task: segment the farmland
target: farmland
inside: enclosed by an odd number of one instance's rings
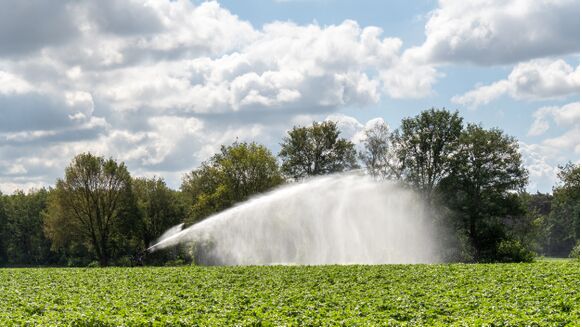
[[[78,325],[103,326],[128,325],[331,325],[464,325],[519,326],[523,325],[562,326],[579,324],[579,261],[545,261],[529,264],[487,264],[339,266],[200,267],[94,268],[30,268],[0,269],[0,325]]]

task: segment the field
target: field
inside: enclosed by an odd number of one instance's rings
[[[0,269],[0,325],[59,325],[110,326],[241,325],[349,325],[418,325],[441,326],[457,325],[504,326],[579,326],[579,262],[564,260],[526,264],[338,266],[301,267],[297,266],[239,267],[82,268]]]

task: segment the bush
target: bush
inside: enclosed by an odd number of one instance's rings
[[[181,266],[186,264],[186,262],[182,259],[177,259],[175,260],[166,261],[165,266]]]
[[[115,265],[118,266],[125,267],[129,267],[133,266],[133,262],[134,263],[131,256],[122,256],[115,261]]]
[[[576,260],[580,260],[580,250],[579,248],[580,244],[580,240],[577,240],[576,245],[574,246],[569,254],[569,258],[576,259]]]
[[[533,262],[535,257],[535,253],[522,244],[519,240],[510,240],[506,239],[498,243],[496,251],[497,256],[496,261],[501,262]]]
[[[100,267],[100,265],[98,261],[94,261],[90,262],[87,266],[89,268],[96,268]]]
[[[444,232],[440,237],[442,241],[443,247],[442,259],[446,262],[461,262],[468,263],[474,261],[475,254],[475,250],[466,234],[460,230],[457,230],[456,234]]]
[[[67,267],[83,267],[87,266],[90,262],[88,259],[73,257],[69,258],[68,257],[66,264]]]

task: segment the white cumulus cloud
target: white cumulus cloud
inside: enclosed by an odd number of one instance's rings
[[[425,27],[426,41],[420,46],[409,50],[411,56],[421,61],[437,63],[454,63],[465,62],[483,65],[506,64],[542,57],[575,53],[579,53],[580,25],[580,3],[576,0],[556,0],[542,1],[520,0],[440,0],[438,8],[431,12]]]
[[[543,107],[535,111],[532,115],[534,119],[528,133],[531,136],[542,136],[543,138],[540,142],[529,144],[522,141],[520,145],[525,164],[530,173],[530,183],[529,187],[532,192],[541,189],[549,190],[555,183],[558,170],[558,165],[564,164],[569,161],[573,154],[580,155],[580,105],[578,101],[561,106]],[[561,132],[556,136],[547,136],[547,133],[553,129]]]
[[[579,65],[576,69],[561,59],[552,60],[550,59],[537,59],[530,61],[521,63],[514,67],[507,79],[500,80],[488,85],[480,86],[461,95],[454,96],[451,100],[454,103],[475,107],[486,104],[504,95],[507,95],[518,100],[540,100],[560,98],[579,93],[580,83],[580,70]]]

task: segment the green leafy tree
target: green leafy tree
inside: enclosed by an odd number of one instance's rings
[[[548,237],[547,252],[549,255],[562,256],[567,256],[580,238],[580,164],[569,163],[564,166],[559,167],[560,171],[558,174],[559,182],[553,189],[553,197],[551,211],[547,223]]]
[[[0,265],[7,262],[6,242],[7,234],[7,227],[8,221],[5,208],[6,196],[0,192]]]
[[[422,192],[427,199],[431,200],[435,189],[441,180],[451,172],[455,156],[458,149],[458,141],[462,128],[462,119],[457,112],[453,113],[443,109],[437,110],[433,108],[422,112],[415,117],[403,119],[401,123],[401,127],[392,134],[391,140],[402,175],[405,181],[412,185]]]
[[[42,223],[42,213],[46,206],[48,192],[45,188],[37,190],[32,190],[27,193],[21,191],[17,191],[6,198],[6,206],[5,210],[6,218],[6,230],[4,235],[7,255],[8,259],[8,263],[15,264],[37,265],[49,263],[51,261],[50,242],[44,235]]]
[[[345,171],[358,168],[356,158],[357,154],[353,143],[343,138],[339,138],[340,132],[335,122],[325,121],[320,123],[313,122],[312,126],[304,127],[294,127],[283,140],[279,156],[282,160],[282,170],[285,175],[295,179],[299,179],[308,176],[321,175]]]
[[[526,192],[523,192],[519,195],[525,212],[523,219],[517,220],[513,228],[514,232],[518,237],[522,243],[531,245],[537,253],[544,253],[548,237],[548,233],[546,227],[549,215],[551,211],[552,195],[541,193],[530,194]]]
[[[374,124],[371,129],[365,130],[365,139],[363,142],[364,149],[358,153],[360,159],[364,164],[369,175],[376,179],[398,178],[401,170],[398,166],[398,162],[394,160],[395,158],[390,142],[390,133],[388,125],[383,122]]]
[[[130,230],[137,234],[141,242],[141,249],[149,247],[154,240],[170,227],[179,223],[185,218],[185,212],[183,204],[179,197],[178,192],[172,190],[168,188],[163,178],[135,178],[132,182],[132,193],[135,198],[138,212],[138,222],[137,226],[131,226]]]
[[[483,261],[495,260],[497,248],[500,242],[510,235],[508,225],[512,224],[511,220],[522,217],[524,213],[518,194],[527,183],[528,175],[522,164],[517,141],[513,138],[504,134],[500,129],[485,129],[477,125],[469,124],[459,137],[458,149],[455,154],[451,172],[448,178],[443,181],[441,191],[450,207],[454,208],[457,214],[457,221],[466,232],[475,250],[475,259]],[[519,242],[505,242],[502,250],[507,251],[507,245],[522,244]]]
[[[276,159],[266,147],[255,143],[240,143],[236,142],[229,146],[222,146],[221,151],[213,156],[209,161],[203,163],[201,167],[191,172],[184,177],[181,189],[191,205],[189,222],[195,222],[217,212],[225,209],[237,203],[245,200],[252,195],[266,191],[284,182]]]
[[[45,231],[55,247],[62,245],[71,240],[78,240],[88,245],[103,267],[108,265],[114,250],[112,239],[115,233],[115,227],[124,217],[124,206],[131,197],[131,177],[124,163],[118,163],[114,160],[96,156],[89,153],[84,153],[76,156],[65,170],[65,179],[58,179],[45,218]]]

